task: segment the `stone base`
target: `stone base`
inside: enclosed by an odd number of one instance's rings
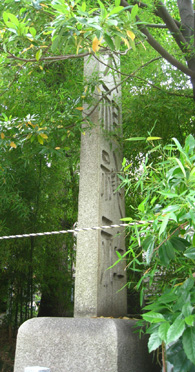
[[[49,368],[51,372],[152,372],[160,371],[159,366],[152,365],[152,357],[148,354],[147,347],[147,341],[139,338],[138,333],[134,333],[134,328],[132,328],[135,323],[133,320],[98,318],[34,318],[24,323],[19,329],[17,340],[15,361],[14,372],[24,372],[25,367],[40,365]]]

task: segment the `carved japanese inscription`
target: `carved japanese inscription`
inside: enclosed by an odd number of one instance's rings
[[[96,109],[92,112],[90,119],[94,123],[94,127],[89,131],[85,131],[85,135],[81,136],[80,180],[79,195],[79,206],[78,223],[79,227],[102,226],[109,226],[113,224],[119,224],[122,217],[124,217],[124,199],[123,192],[118,188],[120,181],[118,175],[120,171],[122,160],[122,155],[117,136],[121,135],[120,89],[114,87],[119,86],[119,76],[113,75],[112,68],[112,61],[109,56],[104,56],[104,65],[94,59],[85,63],[85,72],[86,80],[88,74],[98,73],[100,78],[103,83],[94,94],[94,106],[98,100],[100,102]],[[126,294],[125,290],[119,291],[126,283],[125,270],[125,262],[121,260],[120,264],[112,266],[118,258],[116,251],[120,252],[121,256],[125,253],[124,232],[121,228],[116,228],[110,229],[102,228],[102,230],[78,233],[77,242],[76,269],[75,292],[75,316],[111,316],[118,317],[126,314]],[[90,110],[87,105],[83,107],[88,114]]]

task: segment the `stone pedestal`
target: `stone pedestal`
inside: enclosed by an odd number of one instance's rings
[[[148,353],[146,339],[139,339],[138,333],[134,333],[133,325],[136,323],[132,320],[100,318],[95,319],[68,318],[34,318],[24,323],[19,330],[17,340],[16,354],[14,372],[23,372],[27,366],[33,366],[42,365],[48,368],[52,372],[154,372],[161,371],[152,364],[151,357]]]

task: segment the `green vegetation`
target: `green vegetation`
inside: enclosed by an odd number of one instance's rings
[[[153,144],[155,138],[149,136],[148,141],[152,142],[151,150],[147,152],[145,159],[137,173],[136,178],[131,173],[129,164],[124,164],[125,177],[119,176],[132,194],[139,194],[141,201],[134,213],[138,222],[130,227],[130,244],[127,252],[128,258],[128,270],[140,273],[140,279],[136,285],[136,289],[140,291],[140,299],[142,307],[144,299],[151,304],[144,307],[145,312],[142,316],[145,322],[139,321],[139,325],[151,324],[147,331],[150,336],[148,344],[150,352],[162,345],[162,358],[165,371],[166,351],[168,347],[167,356],[168,360],[174,365],[174,371],[180,371],[182,366],[182,371],[191,371],[195,363],[194,354],[195,335],[194,330],[195,315],[194,310],[195,293],[194,280],[194,268],[195,250],[194,246],[195,206],[195,138],[190,134],[186,139],[184,147],[174,138],[172,144],[164,146]],[[156,153],[156,158],[151,160],[152,153]]]
[[[164,369],[166,356],[174,366],[174,372],[179,371],[180,357],[184,361],[182,372],[192,372],[194,332],[194,288],[193,284],[194,262],[193,232],[194,220],[194,120],[195,116],[193,87],[195,79],[194,36],[192,20],[193,6],[190,0],[184,13],[182,1],[169,0],[165,2],[148,0],[144,3],[134,0],[93,1],[35,0],[3,0],[0,5],[0,110],[0,234],[4,235],[57,230],[72,228],[77,219],[80,135],[82,131],[82,121],[83,101],[93,106],[92,93],[101,84],[94,75],[86,88],[83,78],[83,56],[91,55],[98,59],[105,51],[120,56],[123,118],[124,175],[121,180],[126,188],[126,213],[130,219],[146,221],[141,225],[135,225],[129,230],[128,273],[130,289],[134,295],[140,294],[142,307],[146,298],[150,303],[148,310],[143,316],[145,321],[152,324],[147,330],[150,335],[149,349],[153,350],[162,345]],[[0,241],[0,312],[6,312],[6,321],[11,334],[24,320],[34,315],[34,302],[41,298],[39,313],[43,315],[71,315],[73,305],[71,301],[73,282],[74,236],[59,236],[44,238]],[[149,138],[149,140],[132,141],[134,137]],[[166,352],[165,347],[171,341],[175,343]],[[161,137],[157,147],[154,137]],[[181,297],[186,306],[180,302]]]

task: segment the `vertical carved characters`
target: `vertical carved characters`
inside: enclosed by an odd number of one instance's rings
[[[119,86],[120,76],[114,73],[110,65],[114,66],[113,58],[105,54],[103,63],[92,58],[86,59],[84,65],[84,70],[86,82],[94,73],[100,77],[101,85],[94,93],[94,110],[85,103],[83,110],[87,113],[91,112],[89,119],[95,124],[81,136],[80,178],[79,197],[78,225],[82,227],[99,226],[118,224],[124,215],[124,198],[118,187],[120,181],[118,177],[122,162],[120,142],[116,140],[120,137],[122,132],[121,127],[120,90]],[[122,228],[103,229],[84,233],[79,233],[77,239],[76,273],[75,284],[75,301],[74,312],[75,316],[111,316],[118,317],[126,314],[126,295],[125,290],[119,291],[126,283],[124,268],[125,263],[120,261],[119,265],[113,266],[118,257],[116,252],[124,253],[124,234]],[[121,63],[116,59],[116,64]]]
[[[104,201],[112,201],[115,197],[118,206],[119,212],[119,218],[122,218],[124,216],[123,205],[124,202],[123,197],[121,190],[117,190],[117,189],[119,185],[119,179],[117,175],[119,171],[118,165],[117,162],[117,157],[114,151],[110,151],[110,154],[108,151],[102,150],[102,157],[100,166],[101,172],[101,196]]]
[[[103,129],[108,132],[112,132],[116,131],[117,127],[119,127],[121,123],[120,122],[120,108],[112,97],[107,86],[104,83],[102,86],[103,90],[102,95],[104,96],[106,92],[106,96],[102,99],[101,110],[101,115],[100,113]]]

